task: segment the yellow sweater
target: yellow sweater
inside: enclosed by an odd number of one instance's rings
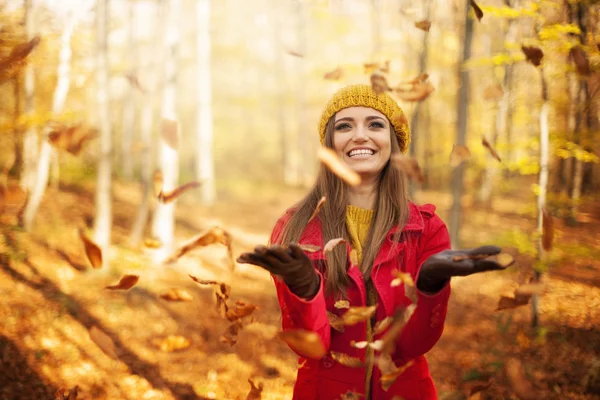
[[[373,218],[374,210],[364,209],[354,206],[348,205],[346,215],[346,225],[353,247],[356,251],[358,260],[362,260],[362,250],[366,240]],[[366,379],[365,386],[366,400],[370,400],[370,383],[374,364],[373,351],[371,347],[367,345],[366,362]],[[370,279],[366,282],[367,300],[367,305],[371,306],[377,304],[377,294]],[[367,330],[366,335],[369,342],[373,342],[372,323],[370,318],[367,322]]]

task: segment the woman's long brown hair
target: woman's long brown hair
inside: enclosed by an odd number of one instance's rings
[[[349,241],[350,238],[346,228],[346,210],[348,203],[348,190],[345,183],[321,164],[315,184],[308,194],[295,207],[295,211],[283,230],[280,240],[281,244],[295,243],[299,241],[306,226],[320,198],[325,195],[327,199],[319,214],[324,244],[332,239],[342,237]],[[376,256],[385,240],[390,229],[397,225],[402,228],[408,219],[409,209],[408,203],[409,199],[405,175],[388,163],[381,173],[373,220],[364,245],[360,269],[366,279],[370,278]],[[336,246],[333,251],[326,253],[327,263],[325,274],[326,280],[325,290],[327,294],[336,295],[344,292],[348,285],[348,276],[346,271],[347,261],[346,246]],[[325,132],[325,146],[333,149],[333,142],[335,115],[328,122]],[[392,154],[400,151],[393,128],[390,128]]]

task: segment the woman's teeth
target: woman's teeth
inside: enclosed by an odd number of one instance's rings
[[[369,156],[374,154],[374,151],[369,149],[357,149],[349,152],[349,157],[362,156]]]

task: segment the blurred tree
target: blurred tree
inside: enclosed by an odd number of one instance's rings
[[[299,184],[307,186],[312,183],[312,177],[310,173],[310,168],[308,164],[310,148],[307,136],[313,131],[307,128],[307,80],[308,78],[306,62],[304,57],[296,57],[296,63],[297,85],[296,89],[297,125],[298,129],[297,140],[297,151],[298,159],[295,164],[298,169],[298,174]],[[307,50],[307,36],[306,27],[308,14],[306,2],[299,1],[295,3],[295,28],[297,41],[296,48],[297,52],[306,56]]]
[[[123,105],[123,119],[121,145],[121,167],[123,175],[127,180],[133,179],[133,158],[131,155],[132,146],[134,138],[134,131],[136,124],[136,107],[138,98],[137,94],[138,88],[133,84],[128,85]],[[129,79],[138,79],[138,59],[139,55],[137,51],[136,36],[136,2],[133,0],[128,0],[127,4],[128,10],[127,33],[127,50],[126,54],[127,60],[128,75]]]
[[[20,183],[23,189],[31,192],[34,188],[38,151],[38,139],[37,130],[34,124],[29,121],[24,135],[23,144],[23,164]],[[28,119],[32,118],[34,111],[35,81],[34,68],[31,62],[26,64],[24,76],[24,83],[25,97],[24,112]],[[33,39],[35,30],[33,22],[34,7],[33,0],[24,0],[24,13],[25,27],[28,41]]]

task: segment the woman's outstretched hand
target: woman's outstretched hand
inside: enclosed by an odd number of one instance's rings
[[[298,296],[307,299],[312,298],[318,291],[320,283],[318,275],[311,261],[297,244],[292,243],[286,248],[279,245],[275,245],[268,247],[260,245],[255,247],[254,252],[241,253],[236,262],[256,265],[268,271],[272,274],[281,276],[292,292]]]
[[[416,285],[419,290],[425,292],[434,293],[439,291],[451,277],[458,276],[466,276],[481,272],[506,269],[507,265],[503,265],[486,257],[500,254],[501,250],[499,247],[487,245],[473,249],[459,250],[446,250],[433,255],[427,259],[421,268]]]

